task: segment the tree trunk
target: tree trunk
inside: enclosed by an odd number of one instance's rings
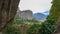
[[[18,6],[20,0],[0,0],[0,29],[4,29],[8,23],[12,23],[13,20],[15,16]]]

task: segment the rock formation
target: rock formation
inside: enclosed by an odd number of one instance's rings
[[[17,12],[19,13],[19,17],[23,20],[32,20],[33,18],[33,14],[31,10],[25,10]]]
[[[0,0],[0,29],[4,29],[4,28],[7,24],[8,23],[12,23],[13,20],[16,13],[17,8],[20,0]]]

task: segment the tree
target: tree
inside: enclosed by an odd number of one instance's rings
[[[0,0],[0,29],[4,29],[8,23],[12,23],[16,13],[18,6],[20,0]]]
[[[60,0],[53,0],[53,4],[50,11],[50,16],[56,19],[58,21],[56,22],[57,26],[55,32],[52,34],[58,34],[59,33],[60,34]]]
[[[50,16],[56,19],[58,19],[60,16],[60,0],[53,0],[53,4],[50,11]]]

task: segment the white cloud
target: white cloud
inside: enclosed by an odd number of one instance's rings
[[[19,4],[20,10],[32,10],[34,13],[39,12],[44,12],[44,10],[50,9],[51,5],[51,1],[53,0],[21,0]]]

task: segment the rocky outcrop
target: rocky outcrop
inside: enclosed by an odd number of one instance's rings
[[[8,23],[12,23],[13,20],[16,13],[16,11],[18,7],[19,1],[21,0],[0,0],[0,30],[2,28],[3,29],[6,25]]]
[[[33,18],[33,14],[31,10],[25,10],[17,12],[19,13],[19,17],[23,20],[32,20]]]

